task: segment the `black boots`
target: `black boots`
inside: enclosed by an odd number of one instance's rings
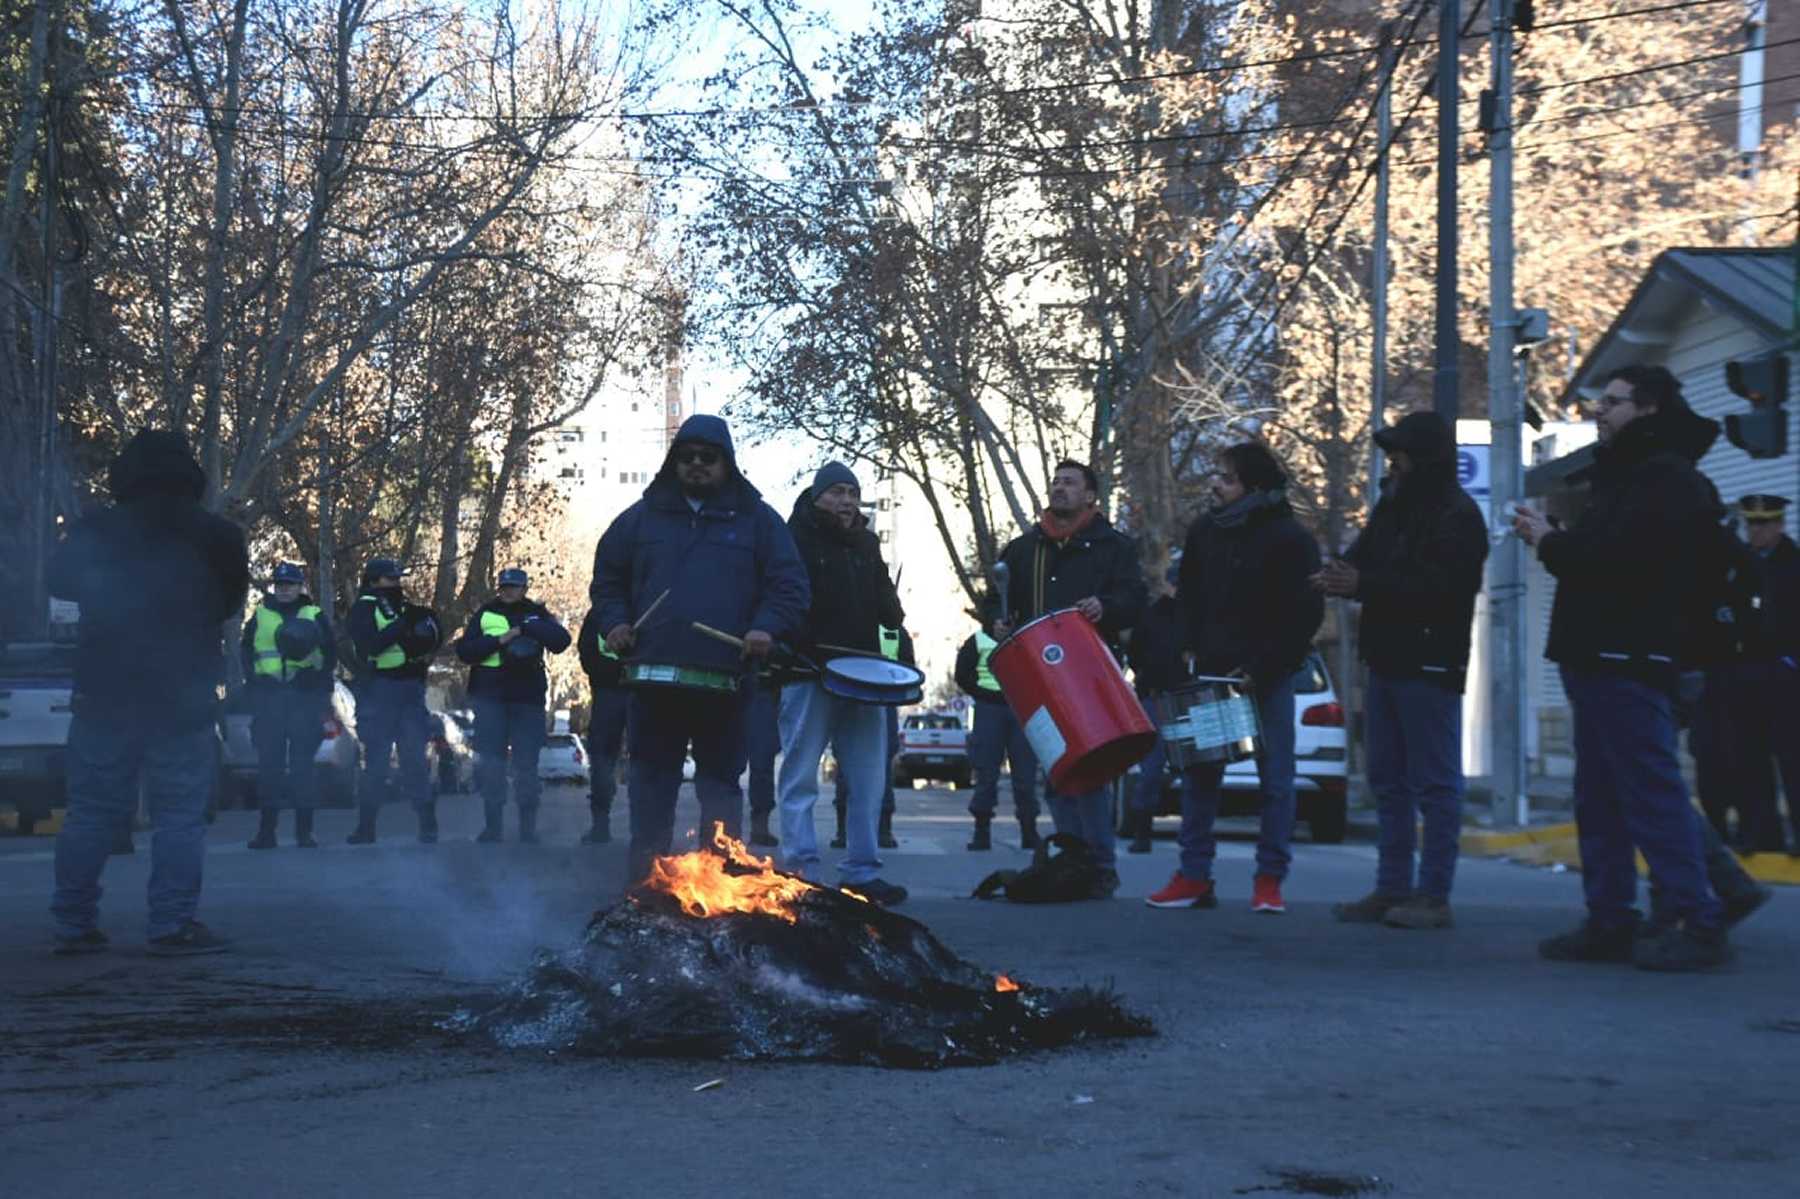
[[[484,803],[485,826],[476,839],[480,844],[496,844],[503,841],[503,804]]]
[[[364,803],[359,806],[359,816],[357,826],[347,839],[348,844],[372,844],[376,839],[376,817],[379,806]]]
[[[318,844],[313,835],[314,827],[314,811],[310,808],[300,808],[295,810],[295,845],[300,848],[317,848]]]
[[[418,808],[419,825],[418,838],[422,844],[435,844],[438,839],[438,825],[434,800],[428,800]]]
[[[1153,818],[1151,812],[1132,810],[1127,818],[1132,838],[1127,851],[1133,854],[1146,854],[1152,852]]]
[[[581,844],[596,845],[609,844],[612,840],[610,829],[610,813],[607,809],[591,807],[592,826],[581,838]]]
[[[1022,850],[1033,851],[1037,849],[1040,843],[1040,839],[1035,826],[1035,818],[1029,821],[1020,820],[1021,836],[1021,842],[1020,846]]]
[[[973,838],[966,844],[966,849],[972,851],[987,851],[992,849],[991,830],[991,820],[987,818],[976,817]]]
[[[264,850],[276,848],[276,827],[279,810],[270,806],[262,806],[259,812],[259,826],[255,835],[248,843],[248,848],[255,850]]]
[[[537,809],[535,805],[530,808],[519,808],[519,841],[523,844],[537,844],[539,840],[537,830]]]
[[[770,821],[771,812],[752,813],[751,824],[750,844],[765,847],[775,847],[779,845],[778,839],[771,830]]]
[[[843,849],[847,847],[846,826],[846,809],[838,808],[836,812],[836,832],[830,843],[830,847],[836,849]]]
[[[893,832],[893,812],[884,812],[879,816],[878,837],[878,847],[889,849],[898,848],[898,843]]]

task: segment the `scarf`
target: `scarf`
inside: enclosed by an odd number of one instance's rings
[[[1049,539],[1059,542],[1065,541],[1086,529],[1099,516],[1099,507],[1091,506],[1066,521],[1047,508],[1040,516],[1039,525],[1040,529]]]
[[[1210,520],[1217,527],[1230,529],[1244,525],[1254,514],[1286,503],[1285,489],[1275,489],[1249,492],[1236,501],[1210,514]]]

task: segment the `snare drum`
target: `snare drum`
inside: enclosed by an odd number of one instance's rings
[[[1208,763],[1229,763],[1253,758],[1260,747],[1260,726],[1251,685],[1246,680],[1202,676],[1161,695],[1150,697],[1150,706],[1164,744],[1169,764],[1178,769]]]
[[[741,690],[742,674],[717,668],[637,661],[626,661],[621,665],[621,679],[624,686],[650,689],[671,690],[720,695],[735,695]]]
[[[898,707],[916,704],[922,701],[924,674],[916,668],[894,660],[876,657],[844,656],[825,661],[818,679],[827,693],[859,703]]]

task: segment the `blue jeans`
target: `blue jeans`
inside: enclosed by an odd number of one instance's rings
[[[975,785],[968,811],[979,819],[991,819],[996,811],[1000,769],[1003,762],[1010,762],[1010,784],[1015,814],[1022,826],[1034,824],[1039,810],[1037,791],[1038,762],[1021,725],[1005,702],[977,701],[974,706],[974,719],[970,750]]]
[[[892,761],[899,743],[898,726],[898,708],[887,707],[884,759],[886,766],[880,806],[880,816],[891,819],[896,807],[893,783]],[[835,776],[833,805],[841,819],[847,813],[849,785],[846,773],[840,769]]]
[[[1262,795],[1261,826],[1256,858],[1256,874],[1284,879],[1292,859],[1290,845],[1295,813],[1295,695],[1297,675],[1289,675],[1255,691],[1261,730],[1256,761]],[[1181,875],[1196,880],[1211,879],[1216,850],[1215,827],[1225,763],[1209,763],[1187,768],[1182,800],[1182,822],[1179,837]]]
[[[880,798],[885,776],[886,715],[881,707],[857,703],[830,695],[818,683],[793,683],[781,689],[780,728],[784,752],[778,777],[783,868],[809,878],[816,876],[820,858],[813,814],[819,793],[818,768],[826,746],[831,744],[840,774],[848,778],[849,792],[845,824],[847,856],[838,869],[844,882],[852,885],[879,877],[877,846]]]
[[[741,836],[742,798],[735,777],[745,757],[746,698],[742,695],[717,695],[648,689],[631,694],[628,710],[630,844],[628,852],[628,885],[646,878],[654,857],[672,852],[676,806],[689,747],[695,762],[695,790],[701,811],[697,831],[701,845],[710,844],[713,824],[721,823],[732,838]]]
[[[1414,892],[1415,822],[1423,820],[1423,838],[1417,865],[1417,893],[1446,901],[1452,887],[1459,849],[1464,781],[1461,765],[1462,695],[1421,678],[1393,678],[1370,669],[1366,703],[1368,779],[1377,801],[1379,828],[1377,892],[1388,897],[1410,897]]]
[[[1047,787],[1047,797],[1056,833],[1078,836],[1093,850],[1097,864],[1103,868],[1112,869],[1116,864],[1116,836],[1112,814],[1112,788],[1108,787],[1079,794],[1065,794],[1052,787]]]
[[[429,737],[429,716],[425,703],[424,680],[383,678],[378,675],[365,682],[358,697],[357,731],[363,745],[365,774],[359,804],[364,809],[374,809],[386,799],[390,772],[390,756],[397,756],[401,798],[418,809],[431,802],[430,781],[425,751]]]
[[[148,886],[148,937],[155,938],[176,933],[194,918],[201,890],[206,837],[205,814],[217,778],[217,741],[211,726],[176,734],[147,728],[142,718],[114,713],[103,719],[77,710],[72,720],[66,751],[67,810],[54,852],[55,887],[51,907],[57,939],[74,939],[96,926],[103,868],[123,825],[135,810],[141,776],[153,831]]]
[[[777,710],[779,702],[777,689],[763,681],[753,681],[748,714],[748,792],[749,810],[753,816],[771,814],[775,807],[775,761],[780,745]]]
[[[299,690],[288,684],[261,684],[251,688],[252,738],[258,759],[258,804],[262,810],[273,811],[285,806],[308,810],[316,806],[315,755],[322,741],[326,701],[323,693]]]
[[[597,814],[610,814],[616,795],[618,763],[622,753],[630,694],[622,688],[597,688],[593,693],[587,737],[590,783],[590,809]]]
[[[535,811],[540,802],[541,784],[538,773],[539,756],[546,739],[545,714],[541,703],[506,702],[492,697],[478,696],[470,698],[475,718],[474,741],[477,758],[477,772],[485,809],[491,814],[500,811],[506,800],[509,761],[513,797],[521,814]]]
[[[1154,815],[1161,810],[1163,794],[1166,788],[1167,758],[1167,745],[1159,735],[1150,753],[1140,762],[1138,776],[1129,796],[1132,811]],[[1158,723],[1146,704],[1146,715],[1154,726]],[[1186,786],[1184,777],[1177,781],[1184,791]]]
[[[1582,864],[1582,880],[1591,922],[1598,928],[1615,928],[1635,920],[1637,877],[1634,850],[1643,854],[1659,892],[1658,907],[1672,920],[1683,920],[1698,928],[1718,927],[1722,909],[1709,883],[1703,860],[1702,841],[1678,762],[1672,697],[1654,686],[1616,674],[1564,665],[1561,674],[1573,715],[1575,755],[1575,813]]]

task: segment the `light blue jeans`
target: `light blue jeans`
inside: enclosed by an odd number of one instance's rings
[[[205,814],[217,776],[217,742],[212,726],[176,733],[145,729],[142,718],[113,712],[102,718],[76,711],[67,742],[67,809],[54,854],[55,886],[51,908],[57,940],[75,939],[96,926],[101,895],[100,876],[121,828],[135,810],[141,776],[152,830],[148,897],[148,938],[176,934],[195,916],[202,884],[206,831]]]
[[[1046,792],[1056,832],[1080,837],[1092,849],[1098,866],[1111,870],[1116,864],[1116,836],[1112,815],[1112,789],[1108,787],[1075,795],[1065,794],[1051,787]]]
[[[832,696],[816,683],[794,683],[781,688],[779,723],[783,752],[778,782],[783,867],[791,873],[814,878],[820,859],[813,813],[819,794],[818,767],[827,744],[832,747],[839,771],[848,779],[849,787],[845,827],[847,856],[838,869],[845,883],[852,885],[879,877],[877,845],[880,803],[888,769],[886,750],[886,713],[883,707],[858,703]]]

